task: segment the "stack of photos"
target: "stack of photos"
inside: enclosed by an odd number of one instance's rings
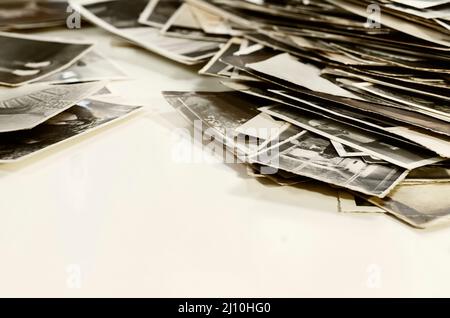
[[[198,127],[197,121],[217,132],[219,141],[244,164],[248,166],[249,175],[274,181],[281,186],[290,186],[314,180],[337,189],[338,210],[343,213],[374,213],[393,216],[416,228],[426,228],[450,221],[449,181],[450,159],[450,1],[353,1],[330,0],[309,2],[290,0],[285,1],[197,0],[176,1],[152,0],[142,14],[138,22],[161,29],[161,34],[178,38],[227,40],[216,54],[199,70],[199,75],[219,77],[224,85],[223,92],[163,92],[171,105]],[[261,129],[268,130],[278,126],[278,135],[265,136]]]
[[[60,40],[20,34],[0,32],[0,44],[2,48],[0,56],[0,86],[0,163],[4,164],[20,161],[50,147],[81,135],[125,117],[142,108],[137,106],[123,105],[117,102],[107,87],[109,81],[127,79],[125,73],[111,61],[98,52],[92,43]]]

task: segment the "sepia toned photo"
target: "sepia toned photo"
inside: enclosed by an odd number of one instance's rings
[[[450,221],[450,210],[448,194],[450,190],[450,183],[434,183],[436,184],[410,185],[402,185],[398,187],[384,199],[376,198],[370,198],[369,201],[379,207],[387,211],[403,221],[408,223],[415,227],[422,228],[427,228],[443,224],[448,224]],[[430,204],[430,198],[434,198],[432,204]]]

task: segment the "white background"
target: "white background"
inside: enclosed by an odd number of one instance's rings
[[[450,296],[450,227],[427,231],[415,230],[390,217],[383,215],[351,215],[338,213],[335,193],[331,188],[312,184],[295,187],[279,187],[247,177],[245,169],[239,165],[184,163],[173,161],[173,151],[180,142],[175,133],[176,129],[190,126],[162,99],[161,90],[223,89],[221,85],[195,73],[196,67],[185,67],[125,44],[115,37],[95,28],[82,28],[81,30],[44,32],[67,38],[83,38],[98,41],[100,52],[115,60],[134,80],[112,84],[114,91],[146,106],[144,111],[122,122],[57,147],[19,164],[0,166],[0,296],[42,296],[209,297],[386,296]]]

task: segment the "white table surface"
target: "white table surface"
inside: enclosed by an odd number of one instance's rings
[[[173,152],[180,142],[175,133],[176,129],[190,126],[162,99],[161,90],[223,89],[215,80],[198,76],[194,68],[182,66],[142,50],[125,45],[116,38],[101,30],[86,27],[79,30],[52,30],[43,33],[71,38],[84,38],[98,41],[100,51],[117,62],[134,80],[112,84],[113,91],[146,105],[144,111],[122,122],[57,147],[19,164],[0,166],[0,267],[0,296],[113,297],[224,297],[375,296],[450,296],[450,227],[427,231],[415,230],[387,216],[338,214],[335,193],[330,188],[312,184],[295,187],[278,187],[249,178],[241,166],[216,163],[181,163],[174,160]]]

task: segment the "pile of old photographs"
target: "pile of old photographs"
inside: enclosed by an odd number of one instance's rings
[[[415,227],[427,228],[450,220],[450,122],[450,1],[440,0],[389,1],[339,0],[308,1],[294,0],[117,0],[113,1],[82,0],[71,2],[72,6],[93,23],[155,53],[185,64],[195,64],[208,60],[198,73],[223,78],[224,92],[163,92],[167,101],[207,135],[246,165],[251,176],[270,179],[281,185],[289,186],[313,180],[325,183],[337,188],[339,207],[342,212],[372,212],[392,215]]]
[[[0,33],[0,163],[5,164],[20,161],[43,150],[123,118],[138,110],[140,106],[118,103],[119,98],[111,93],[107,86],[109,81],[126,79],[126,74],[113,63],[97,52],[94,44],[78,41],[70,41],[4,32]],[[0,2],[0,25],[6,29],[32,29],[53,26],[60,23],[62,15],[66,16],[67,2],[62,7],[61,2],[44,4],[40,1],[16,2]]]
[[[183,64],[192,65],[199,64],[199,74],[217,77],[224,85],[223,92],[163,92],[167,101],[202,132],[202,139],[210,138],[248,168],[250,176],[272,180],[284,187],[314,180],[337,188],[340,212],[383,213],[392,215],[414,227],[426,228],[450,221],[450,63],[450,0],[136,0],[70,0],[69,4],[87,20],[135,45]],[[80,133],[106,121],[118,118],[135,110],[121,105],[97,105],[93,96],[105,87],[93,71],[80,74],[84,65],[97,65],[106,79],[120,75],[94,52],[89,44],[48,41],[2,34],[1,84],[9,86],[23,86],[30,91],[1,101],[3,143],[0,160],[13,160],[62,138]],[[31,23],[5,22],[11,28]],[[94,107],[102,108],[104,112],[97,112]]]

